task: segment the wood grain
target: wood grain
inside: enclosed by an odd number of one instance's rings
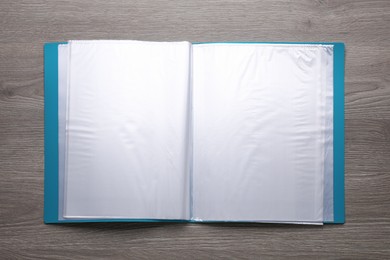
[[[371,258],[390,259],[390,19],[390,1],[345,0],[341,1],[304,1],[268,0],[264,1],[234,0],[173,1],[165,0],[148,1],[102,0],[50,1],[46,0],[20,1],[2,0],[0,7],[0,259],[105,259],[150,258],[154,259],[253,258],[341,258],[364,259]],[[285,225],[235,224],[96,224],[44,225],[43,218],[43,42],[64,41],[70,39],[128,39],[170,41],[176,40],[203,41],[343,41],[346,45],[346,207],[347,223],[343,225],[329,225],[320,227]]]

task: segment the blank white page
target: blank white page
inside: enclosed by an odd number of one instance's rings
[[[323,223],[323,217],[325,140],[326,65],[333,56],[332,46],[316,45],[260,44],[200,44],[193,46],[193,192],[192,218],[198,220],[285,222]]]
[[[175,42],[169,43],[129,41],[72,41],[69,43],[68,104],[67,144],[64,195],[64,218],[124,218],[147,219],[189,219],[189,162],[188,158],[189,82],[190,44],[186,42]]]

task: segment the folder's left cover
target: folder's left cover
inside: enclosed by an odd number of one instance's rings
[[[44,158],[44,176],[44,223],[58,223],[58,203],[59,199],[58,188],[58,45],[62,43],[46,43],[44,46]]]

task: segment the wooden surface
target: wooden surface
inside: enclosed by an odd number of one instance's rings
[[[0,259],[37,258],[77,259],[116,258],[194,259],[215,258],[308,258],[390,258],[390,28],[390,1],[328,1],[324,0],[312,1],[259,1],[235,0],[171,1],[167,0],[147,1],[110,1],[106,0],[84,1],[33,1],[1,0],[0,8]],[[93,224],[43,225],[43,172],[44,168],[43,123],[43,42],[64,41],[72,39],[131,39],[165,41],[184,40],[197,41],[343,41],[346,45],[346,155],[346,211],[347,223],[343,225],[327,225],[322,227],[283,225],[239,224]]]

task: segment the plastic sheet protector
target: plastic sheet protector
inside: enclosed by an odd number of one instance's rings
[[[344,45],[340,43],[209,43],[122,41],[100,40],[96,41],[74,41],[45,44],[45,223],[90,222],[148,222],[161,221],[204,222],[253,222],[305,224],[344,223]]]

